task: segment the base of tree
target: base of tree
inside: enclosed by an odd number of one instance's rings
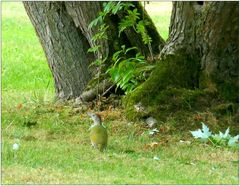
[[[133,120],[144,120],[151,116],[157,119],[159,123],[165,122],[171,119],[175,121],[175,127],[179,128],[179,130],[190,130],[200,126],[196,124],[201,122],[207,122],[208,120],[206,115],[208,114],[217,119],[207,124],[216,130],[225,129],[229,126],[233,131],[238,132],[238,106],[237,102],[228,101],[224,100],[217,90],[210,87],[203,89],[199,88],[199,67],[196,61],[186,55],[182,55],[180,56],[169,56],[164,60],[160,61],[151,75],[149,79],[131,93],[123,98],[123,104],[125,108],[125,114],[128,119]],[[198,113],[202,113],[202,116],[198,116]],[[138,106],[142,107],[142,111]],[[197,117],[195,121],[194,117]]]
[[[123,99],[123,103],[125,106],[125,114],[128,119],[133,121],[142,120],[144,121],[147,118],[151,116],[157,119],[159,125],[169,123],[173,127],[178,130],[182,131],[187,130],[192,130],[199,127],[201,122],[203,122],[210,126],[213,131],[217,131],[227,129],[225,128],[230,127],[231,131],[236,134],[238,133],[238,104],[229,102],[223,102],[219,99],[217,95],[213,93],[206,90],[193,90],[182,88],[167,88],[154,97],[148,97],[146,96],[136,100],[138,96],[133,94],[127,96]],[[140,111],[137,108],[137,107],[140,103],[143,109],[144,110]]]

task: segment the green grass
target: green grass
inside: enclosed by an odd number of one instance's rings
[[[109,137],[109,144],[107,152],[101,153],[91,148],[88,129],[90,122],[85,114],[80,114],[71,106],[52,103],[53,95],[53,81],[42,49],[21,3],[13,2],[9,3],[2,3],[2,124],[2,184],[59,184],[88,184],[92,183],[127,184],[238,184],[238,153],[236,149],[218,148],[197,143],[189,137],[189,131],[175,131],[170,129],[174,121],[169,120],[165,124],[160,133],[153,137],[148,136],[148,130],[139,122],[132,124],[125,120],[121,110],[100,113],[105,116],[104,123],[108,127]],[[150,3],[147,8],[152,7],[150,14],[155,22],[161,34],[166,40],[168,32],[169,16],[170,9],[164,13],[160,12],[161,16],[157,16],[157,7],[155,3]],[[20,148],[17,152],[13,152],[12,145],[19,140]],[[179,139],[192,141],[190,145],[179,143]],[[158,142],[159,146],[151,149],[148,144]],[[160,160],[153,160],[154,156],[158,156]],[[168,3],[162,4],[170,7]]]
[[[172,3],[170,2],[150,2],[150,3],[145,5],[145,7],[148,12],[148,13],[152,19],[155,24],[156,27],[162,38],[165,40],[168,38],[169,27],[171,14]]]
[[[51,73],[48,67],[44,53],[37,37],[35,33],[34,29],[29,20],[24,10],[22,3],[11,2],[9,3],[2,3],[2,88],[3,104],[7,104],[18,103],[23,102],[26,98],[28,99],[36,94],[42,94],[47,91],[53,96],[53,81]]]
[[[121,111],[115,111],[110,113],[105,119],[105,124],[108,128],[109,136],[109,144],[107,152],[101,153],[90,147],[88,130],[90,122],[85,114],[76,114],[70,106],[54,105],[51,104],[39,107],[25,106],[21,109],[13,108],[4,110],[2,114],[3,119],[2,123],[3,131],[3,157],[2,161],[3,173],[3,183],[16,183],[14,184],[27,183],[61,183],[84,184],[88,183],[123,184],[225,184],[236,184],[238,179],[238,154],[236,150],[224,148],[216,148],[193,142],[190,145],[178,143],[182,137],[179,133],[173,136],[165,134],[159,134],[153,137],[148,136],[148,129],[140,127],[139,123],[129,125],[127,121],[120,118]],[[12,148],[12,144],[16,142],[16,138],[20,140],[20,149],[16,152],[15,157]],[[156,148],[146,148],[146,145],[152,142],[159,142],[162,144]],[[160,160],[153,160],[154,156],[160,157]],[[36,123],[29,128],[28,123]]]

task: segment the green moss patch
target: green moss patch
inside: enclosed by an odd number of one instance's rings
[[[194,60],[188,56],[184,54],[180,56],[168,56],[165,60],[159,61],[151,75],[150,78],[133,92],[126,97],[125,97],[123,102],[126,107],[126,113],[128,118],[133,119],[143,116],[150,113],[158,116],[160,115],[165,115],[164,113],[173,112],[180,108],[184,107],[190,107],[195,98],[196,94],[203,94],[199,91],[194,91],[190,90],[198,86],[198,62]],[[138,102],[141,102],[143,105],[148,107],[148,112],[144,114],[140,113],[135,114],[134,107]],[[158,112],[157,115],[153,113]]]
[[[202,90],[193,90],[182,88],[167,88],[158,93],[153,98],[151,94],[143,96],[139,101],[146,107],[147,112],[144,113],[140,112],[136,112],[135,108],[134,107],[136,97],[129,97],[125,98],[125,102],[127,106],[126,109],[126,114],[129,119],[134,119],[142,117],[149,115],[153,116],[160,120],[165,120],[168,116],[173,114],[179,111],[191,111],[196,110],[200,111],[204,109],[205,108],[210,106],[210,104],[209,100],[212,95]]]

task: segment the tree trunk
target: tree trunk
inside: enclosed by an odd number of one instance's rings
[[[201,88],[209,88],[213,87],[217,91],[219,92],[224,99],[236,102],[238,102],[239,78],[239,2],[206,2],[204,9],[204,20],[201,24],[201,28],[199,29],[199,33],[201,33],[201,48],[202,54],[200,57],[201,71],[200,84]]]
[[[213,97],[208,97],[204,104],[210,107],[211,99],[218,99],[225,101],[238,102],[238,44],[239,30],[238,23],[239,19],[238,14],[239,13],[238,2],[173,2],[173,6],[169,33],[169,37],[160,53],[160,60],[148,80],[145,82],[132,93],[125,98],[126,112],[129,118],[143,117],[134,110],[134,105],[140,102],[147,108],[146,115],[153,115],[160,119],[164,113],[168,112],[169,114],[185,107],[186,103],[192,102],[192,104],[188,104],[187,107],[192,108],[194,103],[196,103],[198,98],[203,102],[202,95],[208,96],[206,93],[213,94]],[[195,109],[199,109],[203,104],[196,105]],[[178,105],[177,101],[181,102],[181,105]]]
[[[194,81],[195,88],[207,88],[218,92],[224,100],[238,101],[238,63],[239,29],[238,25],[239,19],[238,15],[239,11],[238,2],[207,2],[203,3],[195,2],[174,2],[170,28],[170,36],[165,46],[161,52],[162,59],[168,55],[187,55],[196,60],[194,60],[199,68],[196,73],[198,74]]]
[[[94,74],[96,74],[96,69],[89,69],[88,66],[94,59],[99,58],[111,57],[113,53],[120,49],[123,44],[129,47],[135,46],[139,49],[141,53],[147,57],[150,53],[157,54],[162,48],[164,44],[164,40],[159,36],[149,16],[143,11],[139,3],[135,3],[142,17],[144,17],[152,24],[147,27],[150,36],[154,41],[151,46],[152,50],[151,52],[144,44],[140,35],[136,33],[133,29],[126,29],[119,39],[118,34],[118,24],[122,15],[124,12],[118,14],[107,18],[107,23],[110,27],[107,32],[108,40],[102,40],[94,42],[92,38],[98,31],[98,27],[91,28],[89,29],[88,27],[92,20],[97,17],[102,7],[103,2],[23,2],[30,19],[35,29],[46,54],[49,66],[52,72],[55,82],[56,94],[58,98],[65,99],[69,99],[79,97],[82,93],[87,84]],[[93,47],[100,44],[100,49],[95,57],[86,52],[91,47]]]
[[[33,25],[39,38],[45,52],[48,62],[50,68],[54,78],[55,82],[55,89],[57,97],[63,99],[68,99],[73,98],[80,95],[88,82],[91,78],[91,74],[88,69],[92,56],[87,53],[89,46],[88,42],[80,31],[76,28],[72,19],[68,14],[66,10],[65,6],[63,2],[24,2],[24,6]]]

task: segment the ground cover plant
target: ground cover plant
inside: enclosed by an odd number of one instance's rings
[[[230,126],[231,135],[235,136],[238,132],[234,126],[236,116],[233,115],[228,105],[198,112],[182,112],[175,115],[168,115],[156,129],[149,129],[143,120],[131,122],[125,118],[122,107],[110,108],[98,112],[102,117],[109,134],[109,144],[106,152],[100,153],[90,146],[89,135],[89,129],[91,122],[85,112],[73,106],[71,102],[65,103],[54,101],[54,94],[53,81],[43,51],[25,12],[21,3],[11,2],[2,4],[2,114],[2,184],[95,184],[99,183],[106,184],[238,184],[238,167],[239,163],[238,156],[238,149],[224,146],[214,146],[210,143],[202,143],[192,137],[190,132],[201,128],[203,121],[215,134]],[[161,35],[167,40],[168,27],[170,16],[170,3],[163,3],[160,7],[168,7],[162,13],[157,11],[158,3],[151,3],[146,6]],[[174,105],[168,105],[168,108],[178,106],[184,108],[193,107],[194,95],[186,98],[187,92],[182,92],[176,97]],[[169,100],[167,96],[163,99]],[[217,109],[217,113],[212,111]]]

